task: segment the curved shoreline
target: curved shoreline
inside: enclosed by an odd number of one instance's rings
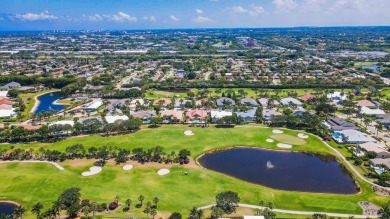
[[[13,204],[17,206],[18,206],[22,205],[14,201],[10,200],[0,200],[0,203],[6,203]]]
[[[48,91],[38,95],[34,97],[35,102],[33,107],[30,111],[29,113],[35,113],[35,112],[37,109],[40,103],[39,98],[39,97],[49,93],[54,93],[59,91],[60,90],[56,90],[52,91]],[[55,104],[58,105],[63,105],[61,104]]]
[[[205,170],[210,170],[218,174],[221,174],[225,176],[234,178],[243,182],[258,186],[264,187],[270,189],[278,191],[291,192],[299,192],[311,194],[324,194],[337,195],[352,196],[361,194],[363,192],[362,187],[358,184],[359,188],[361,188],[357,192],[352,194],[340,193],[335,193],[315,192],[304,191],[294,190],[284,190],[270,187],[256,183],[246,181],[229,174],[219,172],[205,167],[200,164],[199,159],[205,155],[215,153],[221,152],[229,150],[233,150],[239,148],[247,148],[251,149],[264,150],[289,153],[287,152],[294,153],[298,153],[307,154],[301,151],[293,151],[273,149],[256,147],[257,146],[232,146],[230,147],[221,148],[219,149],[209,150],[195,158],[195,163]],[[351,179],[357,183],[358,183],[352,174],[348,174],[351,178]],[[342,164],[343,163],[339,161],[335,155],[331,155],[335,157],[336,161],[340,164]],[[317,154],[312,154],[315,155]]]

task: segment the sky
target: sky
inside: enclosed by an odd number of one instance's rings
[[[203,28],[241,28],[284,27],[311,26],[390,26],[390,0],[0,0],[0,30],[121,30],[144,29]]]

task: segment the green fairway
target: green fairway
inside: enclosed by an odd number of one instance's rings
[[[158,176],[157,171],[161,168],[161,164],[139,164],[129,171],[121,170],[124,164],[116,165],[111,161],[105,166],[100,174],[88,177],[82,177],[81,173],[89,169],[93,164],[93,160],[69,160],[59,164],[66,169],[62,171],[49,164],[16,163],[0,164],[0,177],[2,181],[0,188],[1,194],[0,199],[17,201],[25,205],[30,209],[32,205],[39,201],[43,203],[47,209],[62,191],[70,187],[81,187],[82,197],[99,202],[112,202],[115,196],[119,195],[122,202],[129,197],[133,200],[133,206],[138,203],[137,198],[140,194],[145,196],[145,200],[152,200],[156,195],[160,200],[157,218],[166,216],[169,212],[178,211],[187,216],[191,207],[208,205],[215,202],[215,195],[220,192],[230,190],[238,192],[242,203],[257,204],[261,200],[275,203],[275,208],[308,211],[336,212],[351,214],[358,214],[363,212],[356,202],[365,200],[378,204],[384,203],[388,198],[375,195],[370,189],[370,185],[357,179],[363,191],[356,195],[322,194],[276,190],[242,181],[213,171],[204,169],[195,164],[167,166],[171,171],[170,175]],[[66,146],[81,143],[86,147],[115,146],[130,149],[138,147],[150,148],[158,145],[164,147],[166,152],[177,151],[184,148],[191,150],[193,159],[208,150],[232,146],[248,146],[277,149],[276,145],[279,140],[267,144],[266,139],[273,135],[272,129],[254,125],[241,126],[234,128],[191,128],[179,125],[177,126],[165,126],[155,129],[144,128],[133,134],[106,137],[94,136],[67,139],[53,144],[37,143],[12,145],[16,147],[33,148],[35,154],[42,147],[64,151]],[[285,130],[280,140],[292,143],[290,139],[300,140],[301,145],[290,150],[308,151],[335,154],[324,145],[319,139],[313,136],[303,140],[296,137],[299,132],[289,130]],[[116,216],[130,215],[143,216],[142,210],[133,208],[129,213],[118,211],[109,215]],[[185,130],[193,130],[195,136],[184,136]],[[31,212],[27,214],[27,218],[32,218]],[[2,145],[1,147],[9,148],[11,145]],[[183,171],[188,171],[189,175],[184,175]]]
[[[271,138],[282,143],[290,144],[295,145],[305,145],[306,143],[306,141],[302,139],[291,135],[283,134],[274,134],[269,137]]]

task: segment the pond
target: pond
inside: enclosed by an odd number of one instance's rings
[[[54,102],[62,97],[62,95],[58,92],[51,92],[53,93],[48,93],[38,97],[39,103],[39,104],[34,113],[34,114],[38,114],[43,111],[56,110],[62,110],[64,105],[54,104]]]
[[[352,178],[342,169],[336,160],[327,161],[317,156],[294,152],[286,152],[248,148],[238,148],[236,149],[228,150],[205,155],[199,158],[199,163],[204,167],[218,172],[223,173],[248,182],[272,188],[283,190],[326,193],[349,194],[355,194],[357,191]]]
[[[4,214],[9,215],[13,214],[14,210],[17,206],[16,204],[5,202],[1,202],[0,200],[0,215]]]

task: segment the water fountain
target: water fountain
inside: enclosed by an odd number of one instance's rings
[[[274,168],[274,166],[271,161],[267,161],[267,165],[266,163],[267,168]]]

